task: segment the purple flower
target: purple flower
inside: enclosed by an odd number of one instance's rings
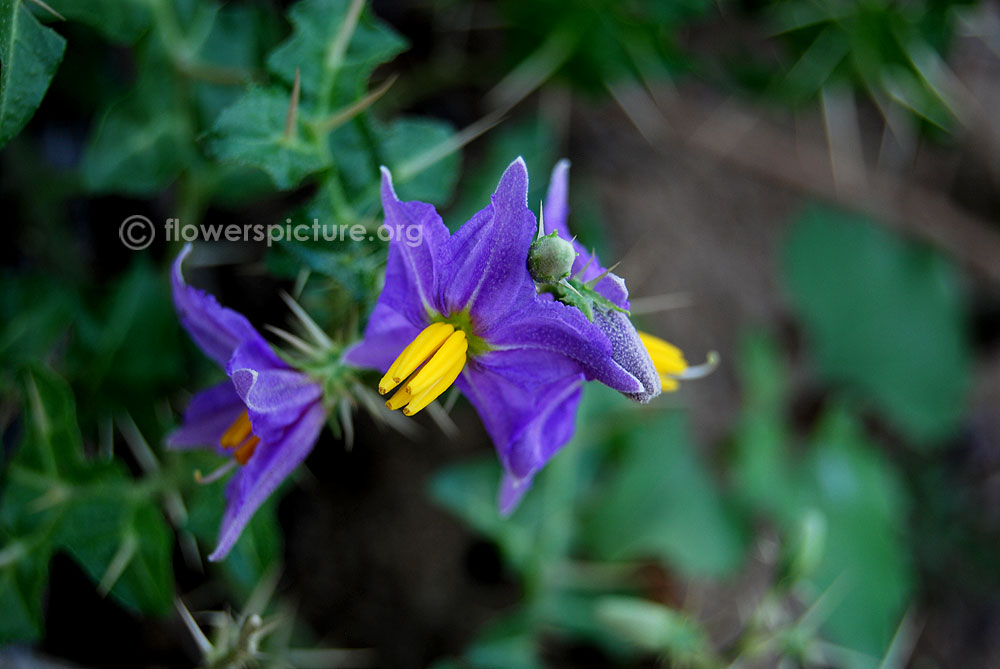
[[[677,390],[679,380],[703,375],[714,368],[716,359],[712,353],[706,365],[690,368],[679,349],[662,339],[635,329],[627,313],[630,307],[627,290],[622,279],[602,266],[597,255],[589,252],[571,236],[568,227],[568,184],[569,160],[562,159],[553,170],[544,204],[543,217],[546,233],[557,232],[562,239],[572,239],[577,255],[571,271],[572,285],[588,284],[601,297],[619,309],[607,309],[596,306],[593,310],[594,321],[611,342],[613,359],[641,380],[643,388],[640,392],[622,391],[631,398],[644,403],[663,392]]]
[[[229,468],[239,464],[239,470],[229,482],[226,492],[227,503],[217,545],[209,560],[222,560],[229,552],[254,513],[277,487],[306,457],[312,449],[326,417],[320,386],[307,375],[292,368],[278,357],[264,339],[243,315],[219,305],[214,297],[185,283],[182,274],[182,263],[192,249],[189,243],[179,254],[172,267],[173,298],[181,323],[205,354],[225,369],[229,380],[200,392],[192,398],[180,427],[168,437],[168,447],[180,449],[202,446],[214,446],[222,453],[230,453],[234,459]]]
[[[527,268],[528,251],[537,231],[536,219],[527,205],[528,174],[520,157],[503,174],[490,204],[451,235],[432,205],[420,202],[400,202],[394,191],[390,173],[383,167],[382,196],[386,227],[394,231],[389,250],[384,288],[368,324],[364,338],[345,354],[345,361],[356,366],[376,368],[385,373],[378,387],[383,396],[394,390],[385,405],[415,415],[454,383],[478,411],[495,445],[505,472],[499,500],[501,512],[510,513],[527,489],[535,473],[571,438],[583,380],[596,379],[627,394],[646,393],[644,382],[613,356],[612,340],[578,309],[539,295]]]

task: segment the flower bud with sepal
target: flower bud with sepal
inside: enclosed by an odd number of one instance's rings
[[[536,238],[529,248],[528,263],[529,272],[536,283],[556,283],[570,276],[577,254],[572,242],[560,237],[557,230],[547,235],[541,235]]]

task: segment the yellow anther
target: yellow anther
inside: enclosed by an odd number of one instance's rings
[[[399,355],[379,382],[378,389],[380,394],[385,395],[414,371],[437,350],[454,331],[454,327],[448,323],[438,322],[430,325],[421,332]]]
[[[639,332],[640,339],[649,354],[654,366],[660,377],[663,392],[675,391],[679,386],[676,377],[684,373],[688,369],[688,365],[680,349],[666,341],[648,333]]]
[[[452,333],[422,369],[406,384],[406,388],[415,399],[430,388],[460,360],[464,366],[468,342],[464,331],[458,330]]]
[[[403,409],[403,413],[408,416],[413,416],[427,406],[436,399],[452,385],[459,375],[464,367],[467,359],[464,350],[459,358],[454,360],[451,366],[432,385],[410,401]]]
[[[235,460],[241,465],[246,465],[247,463],[254,453],[256,448],[260,441],[259,437],[252,436],[241,444],[235,451],[234,456]]]
[[[379,384],[379,392],[384,395],[399,385],[404,378],[411,377],[384,404],[391,410],[402,409],[405,415],[411,416],[422,410],[450,387],[465,366],[469,344],[466,333],[447,323],[436,323],[427,327],[401,353]]]
[[[251,435],[252,428],[247,411],[243,411],[223,434],[220,439],[220,445],[225,448],[230,449],[238,447],[247,437]]]
[[[409,402],[412,396],[407,387],[403,387],[396,391],[390,399],[385,402],[385,406],[391,410],[395,410],[401,408]]]

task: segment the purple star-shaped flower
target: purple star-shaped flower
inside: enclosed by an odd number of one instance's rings
[[[321,387],[307,375],[292,368],[278,357],[264,339],[243,315],[220,305],[213,296],[186,284],[182,274],[182,263],[192,249],[189,243],[179,254],[172,267],[172,289],[175,306],[182,324],[205,354],[225,369],[229,380],[200,392],[193,397],[185,413],[182,426],[168,437],[168,446],[177,449],[214,445],[221,453],[231,453],[240,467],[227,486],[227,503],[216,548],[208,558],[214,561],[221,560],[228,554],[254,513],[277,487],[306,457],[312,449],[326,418]]]
[[[577,308],[539,296],[527,268],[528,251],[537,231],[536,219],[527,205],[528,173],[520,157],[503,174],[490,204],[451,235],[432,205],[420,202],[401,202],[395,194],[389,171],[383,167],[382,196],[386,227],[392,231],[384,286],[363,338],[345,354],[345,361],[356,366],[376,368],[386,373],[378,387],[383,395],[397,388],[386,405],[412,416],[455,383],[476,409],[495,445],[505,472],[499,502],[502,513],[510,513],[524,494],[536,472],[571,438],[583,380],[593,378],[630,395],[644,392],[643,382],[613,358],[612,341]]]

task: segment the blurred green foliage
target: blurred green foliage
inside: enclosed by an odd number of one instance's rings
[[[769,93],[798,103],[815,98],[824,90],[847,84],[864,91],[885,114],[891,103],[902,105],[920,119],[944,129],[952,129],[959,114],[953,82],[943,67],[942,56],[950,47],[956,31],[957,11],[975,3],[969,0],[925,0],[902,3],[885,0],[864,0],[857,2],[840,2],[836,0],[779,0],[765,5],[763,11],[788,50],[788,60],[773,72]]]
[[[38,638],[41,633],[41,592],[46,579],[49,557],[56,550],[66,550],[101,587],[131,610],[163,614],[170,608],[173,592],[170,562],[171,535],[152,495],[136,482],[117,460],[85,458],[71,389],[53,372],[40,368],[25,372],[19,382],[25,402],[26,438],[4,469],[5,484],[0,501],[0,520],[6,540],[3,550],[3,598],[11,603],[1,621],[0,640],[7,642],[20,638]]]
[[[194,485],[190,472],[211,470],[223,461],[212,454],[161,455],[159,444],[176,419],[168,402],[212,373],[177,327],[163,271],[142,259],[116,269],[75,239],[66,201],[112,195],[167,201],[183,222],[198,223],[209,207],[254,211],[260,201],[275,200],[275,222],[376,226],[380,165],[390,167],[399,196],[452,207],[446,220],[454,228],[487,202],[497,174],[518,154],[526,157],[532,176],[530,203],[539,203],[564,130],[542,115],[525,114],[497,128],[456,195],[464,136],[442,120],[373,112],[391,80],[373,87],[377,69],[407,48],[406,41],[361,2],[300,0],[282,16],[275,3],[225,3],[208,0],[47,0],[0,0],[0,136],[22,218],[22,252],[0,286],[0,417],[4,432],[0,512],[0,643],[41,638],[50,559],[60,551],[72,557],[100,591],[131,612],[162,616],[175,601],[175,544],[186,561],[214,543],[225,485]],[[949,261],[862,218],[816,206],[795,220],[782,247],[780,273],[805,344],[806,382],[792,375],[784,344],[765,331],[746,335],[737,358],[742,406],[724,450],[712,453],[696,442],[680,410],[638,410],[604,388],[587,388],[576,439],[558,455],[510,521],[496,515],[498,467],[494,457],[449,468],[434,479],[430,491],[439,504],[496,545],[523,588],[523,601],[485,627],[461,658],[439,666],[544,666],[540,650],[551,635],[592,643],[618,663],[662,655],[678,666],[717,666],[744,659],[851,667],[877,666],[888,656],[907,609],[921,596],[921,570],[945,571],[955,546],[971,546],[975,587],[993,578],[991,543],[953,519],[975,505],[968,493],[947,494],[948,472],[934,457],[962,426],[972,363],[962,282]],[[944,59],[955,37],[958,13],[971,3],[943,0],[887,1],[772,0],[738,6],[779,55],[766,62],[726,47],[707,53],[686,50],[684,34],[722,16],[709,2],[505,2],[498,3],[505,57],[492,64],[498,81],[474,81],[476,97],[501,80],[517,100],[551,79],[591,96],[625,79],[653,83],[684,76],[761,94],[769,102],[799,106],[850,87],[865,93],[886,116],[897,104],[927,124],[953,131],[962,114]],[[354,244],[283,241],[268,252],[266,268],[276,278],[295,281],[296,298],[323,327],[349,341],[378,296],[386,244],[373,239]],[[255,601],[284,550],[274,499],[257,514],[228,560],[210,571],[236,599]],[[720,639],[681,599],[643,579],[651,571],[667,583],[730,585],[760,566],[767,592],[744,603],[751,613],[734,639]],[[92,123],[72,168],[54,169],[28,123],[62,66],[70,71],[63,85]],[[574,226],[589,245],[604,245],[602,224],[586,188],[574,188]],[[68,45],[63,34],[95,50],[60,64]],[[892,449],[898,440],[928,459],[915,466]],[[802,384],[815,395],[815,407],[802,408]],[[53,249],[48,238],[74,241]]]
[[[738,568],[745,553],[746,533],[733,509],[726,504],[715,482],[699,458],[682,416],[667,415],[651,420],[640,420],[615,437],[621,441],[622,452],[616,455],[614,476],[601,489],[601,501],[594,504],[585,529],[585,541],[596,558],[615,561],[655,557],[692,578],[722,577]]]
[[[831,382],[841,383],[878,407],[898,429],[917,444],[934,444],[955,431],[963,412],[971,361],[959,280],[950,264],[935,251],[905,243],[871,221],[825,209],[811,209],[796,224],[785,245],[783,266],[786,283],[816,356],[820,373]]]
[[[499,627],[491,627],[464,657],[472,666],[515,666],[527,656],[538,667],[541,633],[547,629],[600,644],[606,652],[624,659],[639,650],[662,651],[678,649],[678,661],[689,655],[702,667],[713,655],[699,627],[681,614],[635,599],[621,599],[621,595],[640,595],[639,567],[649,561],[690,578],[719,578],[733,575],[745,560],[748,527],[726,502],[722,486],[705,468],[685,430],[682,415],[668,411],[636,412],[624,398],[600,386],[587,387],[576,439],[562,450],[536,479],[535,486],[509,520],[498,519],[495,507],[500,470],[494,459],[454,466],[441,473],[432,483],[433,497],[495,543],[523,580],[525,600]],[[642,619],[640,630],[632,618]]]
[[[733,472],[737,494],[746,501],[746,507],[776,523],[790,540],[779,576],[804,577],[814,593],[828,592],[835,602],[824,623],[832,639],[876,659],[885,654],[911,596],[914,576],[906,545],[907,496],[898,474],[863,430],[856,416],[846,406],[832,405],[822,415],[801,449],[794,448],[794,434],[786,419],[787,388],[780,380],[788,376],[772,342],[759,336],[744,341],[742,378],[748,396],[767,400],[746,404],[733,440]]]

